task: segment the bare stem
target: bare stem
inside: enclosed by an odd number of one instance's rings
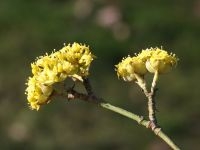
[[[148,91],[146,86],[146,82],[143,77],[142,77],[137,74],[135,74],[136,80],[135,82],[137,83],[144,93],[146,95],[148,95]]]
[[[146,97],[147,97],[148,101],[148,109],[150,124],[151,129],[154,130],[157,128],[158,128],[156,116],[155,110],[156,112],[156,105],[154,97],[155,97],[156,84],[158,77],[158,73],[157,71],[154,75],[154,77],[152,83],[151,90],[152,91],[148,92],[145,80],[140,76],[136,74],[135,76],[137,80],[136,81],[136,82],[142,90]]]
[[[101,98],[99,98],[93,94],[92,88],[88,79],[87,80],[83,79],[85,80],[83,83],[86,89],[87,93],[87,94],[77,92],[72,88],[67,90],[67,95],[59,93],[58,94],[62,96],[67,97],[68,100],[79,99],[88,102],[92,102],[90,103],[96,104],[101,107],[109,110],[131,119],[137,122],[138,124],[150,129],[154,132],[154,134],[161,138],[161,139],[173,149],[176,150],[180,150],[180,148],[164,133],[161,129],[156,127],[154,130],[152,127],[152,122],[144,119],[144,117],[128,111],[123,109],[119,107],[114,106],[108,103]],[[138,85],[142,85],[144,92],[146,92],[149,93],[147,92],[145,83],[144,81],[144,85],[140,84]]]
[[[159,74],[157,70],[154,75],[151,88],[151,92],[154,94],[156,88],[156,84],[158,79],[158,76]]]
[[[148,99],[148,107],[149,115],[149,119],[151,122],[151,127],[153,131],[155,129],[158,128],[156,116],[156,108],[155,95],[156,87],[156,83],[158,79],[158,71],[156,71],[154,75],[151,88],[151,92],[148,93],[148,95],[146,95]]]
[[[107,109],[114,112],[131,119],[135,121],[140,125],[145,126],[143,127],[149,128],[151,122],[147,120],[145,120],[143,116],[140,116],[136,114],[123,109],[119,107],[117,107],[106,102],[103,99],[95,97],[92,97],[88,95],[81,93],[78,92],[72,89],[70,90],[68,90],[68,94],[67,96],[68,100],[77,99],[84,100],[82,101],[90,102],[94,104],[96,104],[102,107],[103,108]],[[155,130],[151,130],[164,141],[173,149],[176,150],[180,150],[180,149],[164,132],[160,129],[162,128],[156,128]]]
[[[112,105],[108,103],[100,103],[100,106],[109,110],[113,111],[126,117],[136,121],[137,123],[138,121],[138,124],[145,126],[147,128],[149,127],[151,122],[146,120],[141,116],[139,116],[135,114],[118,107]],[[165,133],[160,129],[162,128],[156,128],[155,130],[151,130],[155,133],[154,134],[158,136],[173,149],[176,150],[180,150],[180,149]]]

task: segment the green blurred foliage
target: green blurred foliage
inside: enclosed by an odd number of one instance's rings
[[[142,149],[155,150],[168,148],[161,140],[146,129],[137,125],[137,123],[118,115],[87,103],[78,100],[69,102],[63,99],[55,99],[50,104],[43,106],[39,112],[32,111],[28,108],[25,94],[24,93],[26,79],[31,75],[30,64],[36,57],[50,52],[54,49],[60,49],[64,43],[71,43],[75,41],[88,44],[97,58],[92,65],[90,77],[96,93],[106,99],[111,103],[125,108],[141,115],[147,116],[146,105],[146,100],[139,88],[134,83],[128,83],[118,80],[113,67],[125,56],[139,52],[142,49],[158,46],[173,52],[180,58],[179,64],[175,70],[169,74],[161,76],[158,84],[159,90],[157,97],[158,117],[159,123],[168,134],[184,149],[198,149],[200,136],[200,107],[199,96],[200,82],[199,78],[200,74],[199,64],[200,48],[199,44],[200,40],[200,0],[183,1],[179,0],[172,0],[164,1],[158,0],[150,1],[146,0],[142,1],[70,0],[45,0],[41,1],[37,0],[0,0],[0,65],[1,69],[0,78],[0,148],[3,149],[71,149],[75,150],[82,149],[108,150],[112,149],[117,150]],[[148,79],[152,78],[149,74]]]

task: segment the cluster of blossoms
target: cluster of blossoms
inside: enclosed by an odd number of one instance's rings
[[[32,72],[33,76],[28,79],[26,91],[27,98],[30,105],[31,109],[36,109],[37,111],[40,107],[40,105],[44,104],[49,102],[49,97],[52,93],[53,89],[53,84],[55,83],[64,81],[67,77],[69,77],[73,79],[82,81],[82,77],[84,77],[88,76],[89,72],[89,68],[91,63],[94,58],[94,55],[92,55],[89,49],[86,45],[82,45],[77,43],[73,43],[72,45],[68,44],[70,45],[65,46],[60,50],[49,55],[47,54],[44,56],[38,57],[36,61],[35,62],[31,64]]]
[[[148,72],[153,73],[157,73],[161,74],[169,72],[172,68],[176,66],[178,59],[179,58],[176,58],[175,54],[170,53],[169,55],[167,51],[157,48],[149,48],[151,49],[142,50],[142,52],[133,57],[127,56],[129,57],[125,58],[117,65],[116,66],[117,75],[122,78],[126,81],[131,81],[136,80],[136,76],[138,75],[142,77]]]

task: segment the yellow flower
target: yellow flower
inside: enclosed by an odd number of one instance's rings
[[[151,51],[151,56],[147,59],[146,63],[146,67],[149,72],[154,73],[155,73],[157,70],[159,74],[167,73],[167,72],[171,71],[172,68],[176,66],[178,59],[179,58],[176,58],[175,54],[168,54],[168,52],[164,50],[157,48],[152,48]]]
[[[143,76],[147,71],[145,67],[145,63],[140,59],[136,57],[132,57],[128,56],[128,57],[122,60],[122,62],[120,62],[117,66],[116,64],[116,69],[118,77],[122,77],[125,81],[132,81],[136,79],[135,75]]]
[[[152,49],[145,49],[147,50],[142,50],[142,52],[137,55],[137,58],[143,60],[141,61],[145,62],[151,57],[152,53]]]
[[[30,77],[27,84],[28,86],[25,93],[27,94],[27,98],[28,102],[30,105],[31,109],[34,109],[39,110],[40,106],[41,105],[48,102],[49,101],[48,99],[51,94],[53,90],[52,86],[46,86],[38,83],[35,77]]]
[[[138,57],[132,57],[132,64],[134,67],[135,73],[137,73],[139,75],[145,75],[147,72],[147,70],[145,66],[145,62],[141,59]]]
[[[56,52],[54,51],[52,54],[38,57],[36,61],[33,63],[31,65],[33,77],[29,77],[26,90],[27,98],[31,108],[34,109],[38,110],[42,104],[49,102],[49,97],[51,94],[53,90],[53,84],[57,82],[61,82],[67,78],[68,77],[81,81],[82,81],[82,77],[88,76],[89,72],[89,68],[92,61],[93,61],[94,55],[91,54],[89,47],[86,46],[81,44],[75,43],[71,45],[65,46],[60,50]]]
[[[147,73],[147,69],[150,73],[154,73],[156,72],[160,74],[166,73],[170,71],[172,68],[176,66],[178,59],[179,58],[176,58],[175,54],[170,53],[169,55],[167,51],[157,48],[149,48],[151,49],[142,50],[142,52],[133,57],[128,56],[128,57],[124,59],[117,65],[116,66],[117,75],[122,78],[126,81],[130,81],[138,79],[143,79],[143,76]]]

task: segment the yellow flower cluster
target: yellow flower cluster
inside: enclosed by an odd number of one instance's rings
[[[145,65],[145,63],[140,59],[137,58],[139,57],[132,57],[128,56],[128,57],[123,59],[122,62],[120,62],[117,66],[116,64],[116,69],[118,77],[122,77],[125,81],[131,81],[136,79],[135,74],[142,75],[144,75],[147,71]]]
[[[49,102],[49,97],[51,94],[53,90],[53,84],[57,82],[60,82],[64,80],[68,77],[70,77],[73,79],[82,81],[82,77],[88,76],[89,72],[89,68],[91,63],[95,56],[91,54],[89,47],[77,43],[73,43],[72,45],[68,44],[70,45],[65,46],[60,50],[49,55],[47,54],[44,56],[39,57],[35,62],[31,64],[33,76],[28,79],[26,91],[27,98],[31,108],[34,109],[39,110],[40,106],[40,105],[45,104]]]
[[[125,81],[131,81],[136,79],[135,75],[143,76],[149,71],[150,73],[154,73],[157,72],[160,74],[166,73],[168,72],[177,64],[178,58],[176,58],[175,54],[170,53],[169,55],[167,51],[157,48],[149,48],[151,49],[142,50],[142,52],[137,55],[133,57],[128,56],[128,57],[123,59],[117,66],[116,64],[116,69],[118,77],[122,77]]]

